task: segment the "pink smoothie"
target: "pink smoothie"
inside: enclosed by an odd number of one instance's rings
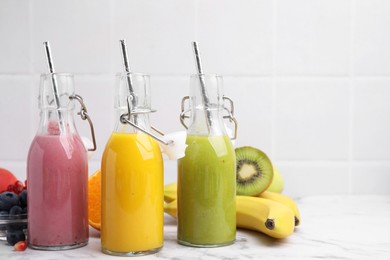
[[[87,196],[88,169],[87,160],[87,153],[79,136],[70,134],[68,135],[37,135],[33,141],[29,151],[27,167],[28,193],[28,238],[30,246],[43,247],[62,247],[73,246],[88,242],[88,219]]]

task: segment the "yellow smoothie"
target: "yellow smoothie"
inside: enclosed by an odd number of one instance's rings
[[[153,139],[147,135],[142,133],[113,133],[110,138],[103,153],[101,173],[102,175],[102,198],[101,237],[102,249],[117,253],[136,252],[142,252],[157,249],[163,246],[163,163],[160,149],[158,143]]]

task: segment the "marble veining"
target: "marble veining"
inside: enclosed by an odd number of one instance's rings
[[[390,196],[368,195],[354,196],[315,196],[302,198],[297,200],[302,215],[302,223],[290,237],[282,240],[276,240],[257,232],[238,229],[236,243],[230,246],[217,248],[195,248],[179,245],[176,241],[176,221],[169,216],[165,216],[165,241],[163,249],[158,254],[136,258],[143,259],[166,259],[175,260],[184,259],[188,260],[197,259],[217,260],[250,259],[342,259],[365,259],[386,260],[390,259]],[[90,228],[90,240],[88,246],[79,249],[55,252],[39,251],[28,249],[23,252],[15,252],[4,241],[0,241],[0,259],[24,260],[85,259],[118,259],[118,257],[109,256],[100,252],[100,233]]]

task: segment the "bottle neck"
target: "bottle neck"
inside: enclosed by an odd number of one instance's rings
[[[223,119],[223,114],[222,116],[223,111],[222,107],[206,108],[202,105],[198,106],[193,106],[191,109],[190,125],[189,126],[187,132],[190,135],[226,135],[226,129],[222,119]]]
[[[75,126],[73,113],[75,104],[70,98],[74,93],[74,86],[73,75],[61,73],[51,73],[49,74],[42,74],[40,82],[39,103],[40,113],[41,118],[40,125],[38,132],[39,134],[48,135],[53,135],[76,134],[77,132]]]
[[[57,110],[53,109],[42,109],[40,115],[41,119],[40,122],[40,126],[38,130],[38,134],[45,135],[59,135],[78,134],[75,126],[73,113],[73,109],[61,109]]]
[[[223,97],[222,78],[217,75],[205,75],[192,75],[190,85],[190,97],[189,101],[190,107],[190,122],[187,133],[191,135],[227,135],[223,119]]]
[[[127,123],[121,122],[121,119],[120,121],[122,115],[127,113],[127,110],[123,109],[116,109],[116,114],[115,119],[116,117],[114,132],[123,133],[138,133],[142,132],[131,125]],[[141,128],[149,132],[151,130],[149,113],[142,113],[140,114],[134,114],[130,116],[130,122],[131,122]]]

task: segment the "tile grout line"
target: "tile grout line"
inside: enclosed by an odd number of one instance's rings
[[[355,73],[354,68],[354,55],[355,24],[356,4],[355,0],[350,0],[350,37],[349,70],[349,107],[348,138],[348,195],[353,193],[352,181],[353,177],[353,152],[354,144],[353,146],[354,136],[353,126],[354,124],[354,77]]]
[[[275,115],[276,117],[276,88],[277,82],[276,84],[277,79],[276,62],[276,55],[277,47],[276,49],[277,37],[277,0],[274,0],[272,6],[273,10],[272,11],[272,62],[271,76],[272,78],[271,91],[271,154],[272,158],[276,158],[276,129],[277,125]]]
[[[109,27],[109,31],[110,45],[109,43],[110,49],[110,75],[113,74],[115,74],[114,57],[114,49],[113,42],[115,41],[114,36],[114,32],[115,24],[114,26],[115,10],[115,2],[112,0],[110,0],[109,3],[109,21],[110,25]]]
[[[295,80],[299,81],[304,80],[330,80],[349,79],[352,77],[348,75],[342,76],[335,76],[330,75],[326,76],[322,75],[290,76],[275,75],[275,77],[281,80]],[[274,77],[273,74],[269,75],[253,74],[224,74],[223,73],[224,77],[244,78],[267,79],[271,79]],[[37,72],[19,73],[0,73],[0,78],[15,77],[23,77],[36,76],[42,74]],[[108,71],[103,73],[74,73],[75,76],[96,77],[112,76],[116,73]],[[390,76],[364,76],[354,75],[352,79],[367,80],[390,80]],[[154,73],[150,75],[161,77],[186,77],[189,75],[184,73],[183,74],[179,73]],[[30,66],[33,68],[33,65]]]
[[[37,91],[39,83],[33,81],[35,80],[34,72],[34,62],[35,58],[34,51],[34,39],[35,41],[34,32],[34,15],[33,0],[29,0],[29,29],[28,27],[29,33],[29,44],[30,60],[30,64],[29,68],[30,72],[28,78],[29,76],[30,84],[28,85],[32,90],[33,96],[29,98],[33,99],[32,106],[29,110],[30,118],[32,119],[30,122],[30,132],[31,138],[34,138],[37,130],[36,125],[36,120],[40,120],[38,116],[37,116],[39,112],[35,109],[38,108],[37,102],[39,90]],[[27,168],[27,158],[24,161],[25,167]],[[27,175],[27,169],[26,170]]]
[[[33,24],[33,0],[30,0],[29,3],[29,19],[28,17],[29,23],[29,28],[28,26],[29,34],[29,44],[30,60],[29,69],[29,73],[30,77],[33,73],[34,71],[33,61],[34,59],[33,55],[34,55],[33,49],[34,43]]]
[[[199,17],[198,19],[199,13],[199,0],[194,0],[194,31],[194,40],[197,41],[199,40],[199,23],[198,25]]]

